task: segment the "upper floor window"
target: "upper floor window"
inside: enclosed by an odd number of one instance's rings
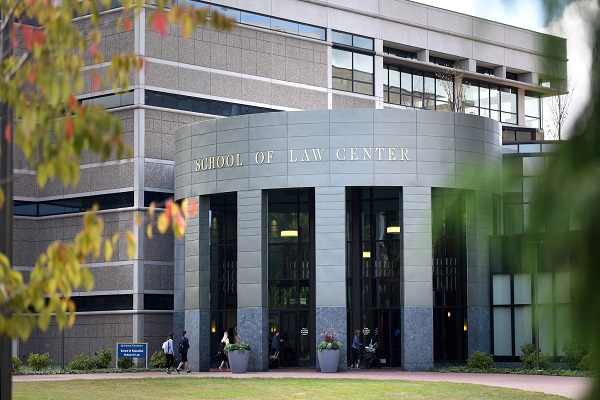
[[[409,59],[417,59],[417,54],[418,53],[405,50],[398,49],[387,47],[384,46],[383,51],[385,53],[396,56]]]
[[[494,69],[492,68],[485,67],[481,66],[477,66],[476,68],[476,72],[481,74],[492,75],[493,77],[494,73]]]
[[[518,74],[509,72],[506,72],[506,79],[513,80],[517,81],[518,79]]]
[[[506,123],[517,124],[517,89],[513,88],[496,85],[485,82],[466,80],[463,81],[466,107],[465,112],[467,113],[484,116]]]
[[[433,56],[430,56],[429,58],[429,62],[432,63],[443,66],[448,67],[454,67],[454,61],[452,60],[442,58]]]
[[[453,93],[453,82],[452,77],[443,78],[432,73],[409,69],[391,65],[384,65],[384,102],[409,107],[433,110],[449,110],[450,99]]]
[[[525,114],[525,126],[535,128],[542,128],[541,124],[542,116],[542,102],[540,96],[533,92],[526,91],[524,96]]]
[[[373,39],[336,31],[332,31],[332,41],[334,45],[332,52],[332,87],[336,89],[370,95],[374,95],[374,62]]]

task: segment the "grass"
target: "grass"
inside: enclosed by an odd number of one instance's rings
[[[247,379],[227,378],[164,378],[79,380],[42,382],[13,382],[13,399],[18,400],[33,399],[39,400],[50,399],[78,400],[82,398],[98,400],[119,398],[120,399],[233,399],[343,399],[353,398],[368,399],[377,399],[388,398],[461,400],[491,398],[495,400],[532,399],[540,400],[563,399],[565,397],[516,390],[478,385],[440,382],[399,381],[393,380],[381,381],[358,379],[312,379],[290,378],[251,378]]]

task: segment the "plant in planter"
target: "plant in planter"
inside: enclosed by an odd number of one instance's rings
[[[322,335],[324,339],[317,345],[319,364],[322,372],[327,373],[337,372],[338,364],[339,364],[340,350],[342,346],[341,342],[334,340],[337,333],[335,330],[324,331]]]
[[[237,343],[229,344],[223,349],[227,352],[232,374],[233,373],[246,373],[250,355],[251,347],[249,343],[239,342]]]

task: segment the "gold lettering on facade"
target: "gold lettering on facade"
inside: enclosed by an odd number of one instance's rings
[[[377,156],[378,154],[377,158],[378,160],[382,160],[381,156],[383,151],[384,151],[384,149],[379,147],[378,146],[375,150],[377,151]]]
[[[242,159],[241,161],[240,153],[236,153],[236,166],[242,166],[243,164]]]
[[[290,150],[290,158],[289,162],[298,162],[297,157],[294,157],[293,151],[295,150]]]
[[[227,154],[225,161],[225,165],[228,167],[232,167],[234,165],[234,161],[235,159],[233,155],[234,154],[229,154],[228,156]]]
[[[358,148],[350,148],[351,156],[351,160],[357,160],[358,158]]]
[[[400,148],[401,154],[401,161],[407,160],[408,161],[409,161],[408,154],[408,149],[406,148]]]
[[[198,171],[201,169],[200,160],[198,159],[195,160],[196,167],[195,171],[197,172]]]
[[[216,159],[216,166],[218,169],[223,168],[225,159],[224,158],[222,155],[218,155]]]
[[[270,164],[272,160],[273,155],[273,151],[269,150],[268,152],[267,150],[267,163]]]
[[[208,169],[214,169],[215,167],[215,157],[213,156],[209,158],[208,164],[209,163]]]
[[[336,151],[336,156],[337,160],[345,160],[346,158],[345,154],[346,150],[345,148],[338,148]],[[340,151],[342,151],[343,155],[343,157],[340,157]]]
[[[255,163],[259,165],[263,164],[265,157],[264,152],[260,151],[255,154]]]

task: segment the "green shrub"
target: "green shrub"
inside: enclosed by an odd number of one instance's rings
[[[22,365],[22,363],[18,357],[16,356],[12,356],[13,373],[19,372]]]
[[[536,369],[536,349],[534,345],[530,343],[526,343],[520,347],[522,354],[519,359],[524,363],[524,368],[529,369]],[[550,356],[543,354],[538,348],[539,354],[539,365],[540,369],[547,370],[550,365]]]
[[[593,367],[592,366],[592,358],[590,353],[587,353],[582,359],[579,365],[579,369],[583,371],[592,371]]]
[[[489,355],[485,352],[480,351],[476,351],[467,359],[467,367],[469,368],[486,370],[495,368],[495,364],[491,355]]]
[[[34,353],[30,353],[28,360],[29,367],[34,371],[38,371],[45,368],[49,366],[52,360],[50,359],[49,353],[41,354]]]
[[[576,340],[569,339],[565,339],[563,347],[564,356],[561,359],[561,361],[567,364],[570,369],[583,369],[581,364],[585,356],[589,354],[589,347],[587,344],[580,342]]]
[[[241,342],[237,343],[229,344],[224,348],[225,352],[233,351],[237,350],[243,352],[252,350],[251,349],[251,345],[247,343]]]
[[[93,358],[93,363],[95,367],[96,368],[100,369],[109,368],[112,358],[112,352],[110,349],[106,349],[104,350],[103,350]]]
[[[150,368],[158,368],[162,369],[166,368],[167,363],[165,355],[163,351],[159,350],[159,351],[154,352],[151,356],[149,363]]]
[[[119,358],[118,361],[118,368],[123,369],[128,369],[133,367],[134,366],[134,362],[133,358]]]
[[[81,355],[76,356],[73,361],[67,364],[67,368],[71,369],[72,370],[81,370],[85,371],[94,369],[95,365],[93,360],[89,357],[84,354],[79,354]]]

